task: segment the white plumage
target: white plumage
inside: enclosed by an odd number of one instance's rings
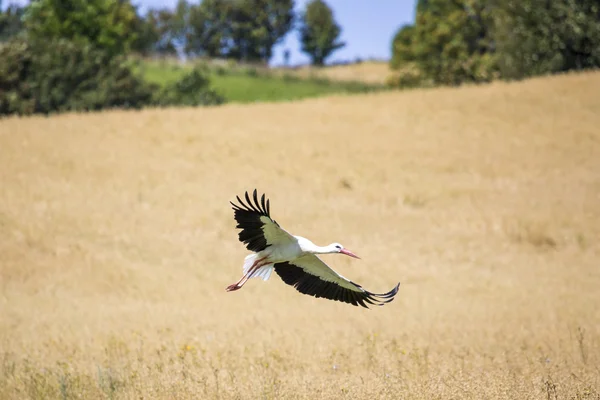
[[[269,279],[273,270],[273,264],[267,264],[263,266],[256,269],[248,275],[248,279],[255,278],[262,278],[265,282]],[[255,253],[249,255],[245,257],[243,268],[243,275],[247,274],[250,269],[257,259],[259,255]]]
[[[246,256],[243,267],[243,276],[238,282],[227,287],[227,291],[239,290],[250,278],[261,278],[266,281],[274,270],[284,282],[294,287],[301,293],[369,308],[366,303],[380,306],[392,301],[397,293],[400,283],[387,293],[377,294],[365,290],[361,286],[338,274],[320,259],[316,254],[343,254],[356,258],[360,258],[337,242],[323,247],[316,245],[304,237],[292,235],[282,228],[270,215],[270,205],[264,194],[259,201],[255,188],[252,202],[247,192],[245,194],[246,204],[236,195],[239,204],[232,204],[239,234],[239,239],[253,254]]]

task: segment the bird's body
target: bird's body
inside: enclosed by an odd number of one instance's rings
[[[338,252],[329,247],[321,247],[317,246],[309,240],[300,236],[293,235],[295,240],[290,241],[277,246],[270,246],[258,253],[259,257],[266,256],[271,263],[285,262],[294,260],[308,254],[324,254]]]
[[[227,291],[239,290],[249,279],[257,277],[268,280],[273,270],[281,277],[284,282],[295,287],[301,293],[367,307],[365,303],[381,305],[392,301],[398,290],[399,284],[389,292],[384,294],[376,294],[365,290],[360,286],[340,275],[325,264],[317,255],[340,253],[356,258],[358,257],[338,243],[333,243],[327,246],[318,246],[304,237],[292,235],[280,227],[278,223],[271,218],[269,200],[265,200],[264,193],[259,201],[256,190],[254,190],[252,203],[247,191],[245,195],[247,205],[238,197],[239,205],[232,203],[235,218],[239,231],[239,240],[246,245],[247,249],[254,252],[245,258],[242,277],[238,282],[227,287]]]

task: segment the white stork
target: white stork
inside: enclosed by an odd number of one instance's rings
[[[317,246],[308,239],[290,234],[271,218],[269,201],[263,193],[260,203],[255,188],[252,203],[247,191],[245,195],[247,205],[236,195],[239,205],[230,202],[234,211],[234,217],[237,222],[236,228],[240,229],[239,240],[246,245],[247,249],[255,253],[246,256],[243,268],[243,276],[238,282],[227,287],[228,292],[238,290],[251,278],[258,277],[268,280],[273,269],[285,283],[294,287],[301,293],[327,299],[344,302],[357,306],[368,307],[365,303],[381,306],[392,301],[399,290],[400,282],[389,292],[382,294],[371,293],[355,283],[338,274],[320,259],[317,254],[341,253],[356,258],[360,258],[337,242],[324,247]]]

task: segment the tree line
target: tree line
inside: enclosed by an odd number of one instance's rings
[[[197,5],[181,0],[174,9],[151,9],[143,14],[128,0],[34,0],[22,8],[13,4],[4,9],[0,2],[0,35],[0,115],[95,110],[106,108],[139,108],[147,106],[210,105],[221,104],[227,100],[211,88],[207,70],[197,67],[176,81],[163,87],[146,81],[136,70],[130,54],[153,55],[185,54],[190,57],[227,58],[241,61],[267,63],[272,56],[274,47],[294,26],[294,21],[299,20],[298,32],[303,44],[303,50],[309,54],[314,64],[320,65],[337,49],[344,45],[338,39],[341,30],[335,21],[331,10],[323,0],[311,0],[299,16],[294,15],[294,0],[204,0]]]
[[[455,85],[467,82],[488,82],[495,79],[521,79],[531,76],[600,67],[600,0],[417,0],[415,23],[403,26],[397,31],[392,43],[391,67],[398,71],[393,83],[400,86],[442,85]]]
[[[190,57],[224,58],[247,62],[267,63],[272,57],[274,48],[291,30],[296,30],[304,51],[315,65],[323,65],[334,52],[345,45],[340,39],[341,29],[325,0],[310,0],[301,12],[296,13],[293,0],[203,0],[198,3],[179,0],[175,8],[150,9],[143,14],[130,0],[33,0],[23,8],[14,4],[4,9],[0,0],[0,114],[87,110],[116,107],[220,104],[226,100],[212,89],[206,72],[198,68],[165,87],[150,84],[134,72],[129,55],[184,55]],[[414,23],[400,27],[392,39],[392,55],[390,66],[397,71],[390,84],[401,87],[443,85],[491,81],[495,79],[518,79],[543,74],[600,67],[600,0],[417,0]]]
[[[69,38],[94,44],[114,53],[133,52],[145,55],[183,55],[191,57],[224,58],[253,63],[268,63],[273,55],[273,48],[290,32],[296,28],[304,52],[309,56],[314,65],[323,65],[328,57],[346,44],[338,40],[342,30],[335,20],[331,9],[324,0],[311,0],[302,12],[296,13],[294,0],[203,0],[198,3],[179,0],[174,9],[164,8],[149,9],[143,14],[128,0],[35,0],[25,7],[10,5],[6,11],[0,15],[0,40],[5,40],[27,30],[30,36],[50,38],[54,37]]]

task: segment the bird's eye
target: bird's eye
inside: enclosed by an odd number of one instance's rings
[[[339,245],[334,246],[336,247],[336,248],[341,250],[343,248]]]

